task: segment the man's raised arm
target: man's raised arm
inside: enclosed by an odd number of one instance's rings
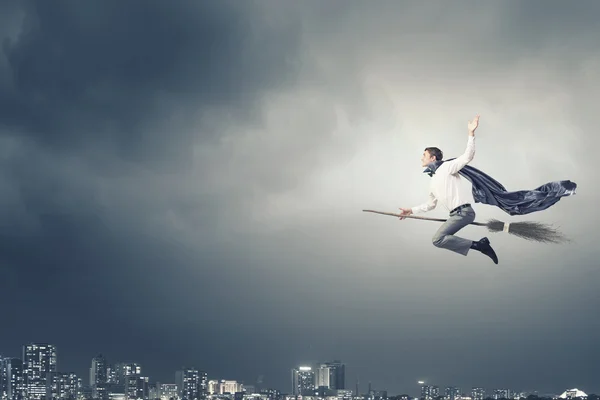
[[[445,162],[448,166],[449,174],[455,174],[459,172],[462,168],[473,160],[475,153],[475,131],[478,127],[479,115],[477,115],[473,120],[468,123],[468,140],[466,149],[464,153],[460,156],[452,160]]]

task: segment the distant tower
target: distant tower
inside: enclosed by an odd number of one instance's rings
[[[29,400],[42,400],[46,398],[51,388],[52,377],[57,371],[57,352],[55,346],[47,343],[32,343],[23,346],[23,373]]]
[[[23,369],[23,363],[21,359],[15,358],[6,358],[2,360],[0,358],[0,391],[1,389],[0,395],[3,399],[12,400],[21,400],[26,398],[26,384]]]
[[[296,396],[313,396],[315,389],[315,374],[310,366],[300,366],[300,367],[292,369],[292,394]]]
[[[92,360],[90,371],[90,385],[92,389],[92,397],[96,399],[103,399],[108,396],[106,389],[106,385],[108,381],[106,360],[102,354],[100,354],[95,357]]]
[[[183,400],[193,400],[198,398],[199,390],[201,387],[200,371],[194,368],[189,368],[185,367],[180,370],[176,371],[175,382],[177,386],[179,397]]]

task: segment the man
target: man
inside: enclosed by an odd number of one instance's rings
[[[478,241],[472,241],[455,235],[458,231],[474,221],[476,215],[471,205],[474,201],[472,193],[463,187],[459,171],[473,160],[475,152],[475,131],[478,126],[479,114],[472,121],[468,122],[468,139],[466,151],[461,156],[449,161],[443,161],[443,154],[441,150],[435,147],[429,147],[425,149],[422,159],[422,166],[429,168],[431,179],[428,202],[411,208],[401,208],[401,220],[405,219],[405,216],[429,211],[435,208],[438,204],[442,204],[449,212],[449,218],[439,229],[433,237],[433,244],[437,247],[453,251],[466,257],[470,249],[476,250],[490,257],[494,263],[498,265],[498,259],[486,236]]]

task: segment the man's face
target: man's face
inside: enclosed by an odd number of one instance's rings
[[[422,161],[422,167],[425,167],[430,163],[434,161],[435,161],[435,157],[431,155],[428,151],[424,151],[421,161]]]

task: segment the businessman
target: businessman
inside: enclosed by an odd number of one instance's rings
[[[489,238],[485,237],[477,241],[473,241],[456,235],[460,230],[474,221],[476,215],[471,205],[474,201],[472,193],[463,184],[459,171],[473,160],[475,153],[475,134],[479,121],[479,114],[472,121],[468,122],[468,138],[466,150],[461,156],[448,161],[443,161],[443,153],[438,147],[427,147],[424,151],[422,159],[422,166],[426,167],[426,171],[431,177],[428,201],[420,205],[409,208],[400,208],[401,212],[399,219],[403,220],[408,215],[427,212],[434,209],[439,204],[449,211],[449,217],[434,235],[432,241],[436,247],[452,251],[465,256],[473,249],[491,258],[496,265],[499,259],[490,244]]]

